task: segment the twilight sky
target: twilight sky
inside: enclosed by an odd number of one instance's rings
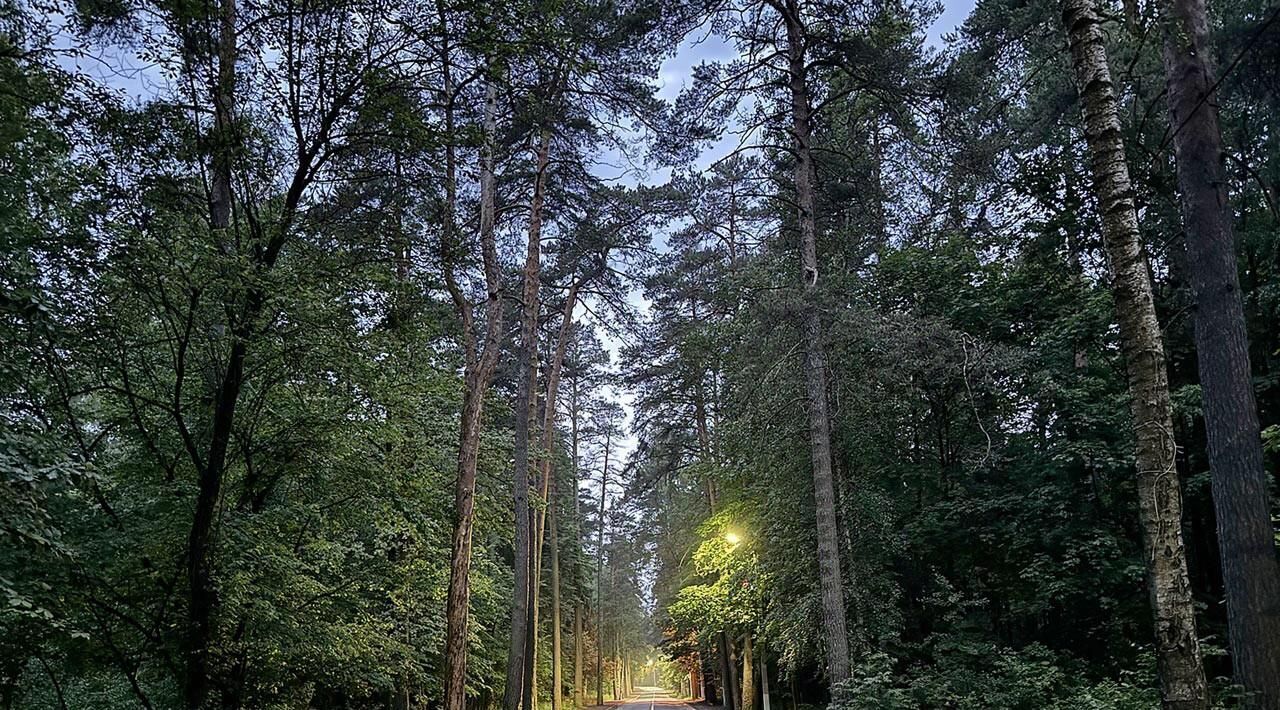
[[[92,48],[85,51],[71,33],[64,30],[56,33],[54,38],[57,49],[61,50],[59,60],[67,69],[89,75],[140,102],[165,92],[167,80],[159,68],[142,60],[126,47]],[[728,60],[734,55],[733,49],[719,38],[709,35],[704,29],[685,39],[672,57],[663,63],[659,74],[660,97],[673,99],[685,84],[693,67],[702,62]],[[594,171],[597,175],[626,184],[641,182],[656,185],[668,177],[669,171],[624,160],[615,150],[608,150],[598,156]],[[943,0],[943,11],[927,32],[929,45],[940,49],[944,46],[943,37],[961,24],[973,8],[975,0]],[[705,152],[697,163],[705,168],[738,146],[740,136],[729,134]],[[614,357],[615,367],[624,334],[609,327],[599,329],[601,340]],[[619,464],[634,450],[635,439],[630,435],[615,450]],[[642,316],[647,313],[648,305],[640,291],[634,290],[629,299]],[[615,390],[609,393],[624,405],[630,415],[632,397],[629,392]],[[577,317],[592,320],[585,309],[580,308]],[[657,248],[663,248],[663,235],[657,235]]]
[[[691,75],[693,67],[701,63],[728,60],[734,56],[734,49],[722,40],[702,30],[693,33],[682,42],[675,55],[662,64],[659,77],[660,97],[670,100],[676,97]],[[599,156],[595,171],[598,176],[614,178],[625,184],[634,184],[639,181],[649,184],[661,184],[669,175],[669,170],[638,165],[622,159],[616,151],[608,150]],[[939,49],[944,47],[943,36],[961,25],[973,8],[975,0],[944,0],[943,11],[927,32],[929,45]],[[703,153],[698,162],[700,166],[707,167],[737,147],[740,137],[730,134]],[[598,329],[601,340],[614,359],[615,366],[623,343],[618,337],[622,334],[603,327]],[[630,433],[616,450],[620,461],[624,461],[638,443]],[[634,290],[628,300],[644,316],[648,310],[648,304],[639,290]],[[611,395],[623,404],[630,419],[633,398],[629,392],[614,390]],[[577,317],[591,319],[585,308],[580,308]],[[656,235],[657,248],[662,249],[663,235]]]

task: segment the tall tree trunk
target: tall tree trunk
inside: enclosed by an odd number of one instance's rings
[[[836,515],[830,439],[823,331],[817,293],[818,282],[815,174],[811,145],[811,106],[807,75],[805,44],[806,38],[798,0],[786,0],[775,5],[783,16],[786,28],[789,83],[791,102],[793,145],[796,161],[794,176],[800,233],[803,289],[802,321],[805,356],[804,372],[808,402],[809,427],[815,501],[823,629],[826,639],[828,682],[836,685],[850,676],[848,638]]]
[[[769,681],[769,668],[766,653],[766,647],[762,646],[759,653],[759,669],[761,682],[762,700],[762,710],[771,710],[771,699]]]
[[[725,681],[726,693],[726,699],[731,705],[732,710],[743,710],[741,688],[741,681],[738,669],[738,656],[733,637],[726,632],[725,636],[726,650],[726,660],[729,674]]]
[[[1198,645],[1193,602],[1182,536],[1182,511],[1165,356],[1124,148],[1118,110],[1098,14],[1091,0],[1062,0],[1061,10],[1068,37],[1076,83],[1080,96],[1104,240],[1114,274],[1112,287],[1126,367],[1136,439],[1137,486],[1149,596],[1153,612],[1163,707],[1169,710],[1201,710],[1208,705],[1207,688]]]
[[[587,628],[582,619],[587,607],[582,602],[582,573],[583,569],[581,557],[585,544],[582,533],[582,516],[580,498],[578,494],[579,478],[579,423],[578,419],[580,410],[578,378],[574,377],[571,381],[570,422],[570,443],[574,485],[573,498],[573,510],[575,531],[574,586],[575,601],[574,618],[574,689],[575,707],[582,708],[586,705],[584,632]]]
[[[720,675],[719,690],[726,710],[737,710],[734,700],[734,694],[732,687],[731,674],[730,670],[732,661],[730,657],[728,638],[727,633],[722,631],[717,634],[718,656],[720,663]]]
[[[583,667],[584,659],[584,650],[583,637],[584,627],[582,623],[583,606],[580,602],[576,602],[574,608],[574,704],[576,708],[583,708],[586,704]]]
[[[537,348],[538,324],[538,299],[543,201],[549,152],[550,134],[545,130],[538,145],[533,191],[530,207],[527,250],[523,278],[521,338],[519,352],[519,378],[515,408],[514,479],[515,541],[515,591],[512,610],[511,637],[503,702],[503,710],[516,710],[529,690],[527,677],[531,676],[534,669],[526,666],[529,644],[531,604],[534,593],[530,574],[534,549],[531,526],[532,511],[529,505],[531,402],[536,383],[535,353]]]
[[[555,505],[558,497],[558,488],[552,465],[558,392],[569,337],[572,330],[574,308],[582,281],[575,279],[568,291],[555,347],[548,369],[541,436],[540,466],[542,475],[542,489],[545,506],[539,513],[537,553],[534,566],[535,591],[538,587],[545,530],[549,529],[551,541],[552,591],[552,673],[553,679],[552,710],[560,710],[561,659],[560,654],[560,608],[558,534]],[[537,615],[535,611],[532,634],[534,653],[536,659]],[[535,609],[538,596],[535,592]]]
[[[539,621],[543,538],[543,527],[542,506],[531,505],[529,509],[530,538],[528,623],[525,650],[525,668],[523,696],[523,707],[527,709],[536,708],[537,688],[537,651],[540,625]],[[538,498],[545,503],[547,487],[545,480],[538,483]],[[536,396],[531,396],[529,414],[531,423],[536,420]],[[535,373],[531,380],[531,386],[536,386],[538,365],[535,360],[533,367]]]
[[[1271,518],[1241,296],[1227,180],[1222,164],[1224,153],[1214,88],[1216,82],[1204,0],[1166,0],[1164,4],[1164,58],[1169,112],[1195,312],[1195,338],[1202,393],[1212,485],[1229,624],[1229,644],[1236,681],[1254,694],[1253,707],[1280,709],[1280,573]]]
[[[552,597],[551,601],[552,617],[552,693],[551,698],[552,710],[561,710],[562,683],[561,630],[562,619],[561,608],[559,551],[558,518],[557,511],[552,510],[550,514],[549,529],[551,544],[551,579]],[[551,497],[547,505],[555,506],[558,495],[558,486],[553,482],[551,489]]]
[[[464,400],[460,427],[449,585],[446,610],[446,635],[443,709],[448,710],[466,710],[466,684],[471,554],[474,520],[475,490],[484,397],[497,366],[503,329],[502,288],[496,245],[496,185],[494,171],[494,149],[496,138],[496,85],[491,79],[486,89],[480,162],[480,235],[487,292],[485,338],[482,346],[478,346],[474,314],[453,273],[453,252],[448,235],[442,242],[442,258],[445,280],[455,307],[462,319],[466,359]],[[453,177],[453,149],[447,149],[447,189],[456,190],[456,181]]]
[[[211,225],[223,242],[220,246],[227,252],[233,247],[227,230],[231,227],[233,204],[232,181],[232,165],[238,142],[234,124],[236,84],[237,35],[236,24],[237,13],[236,0],[219,0],[218,64],[215,90],[213,96],[214,126],[211,138],[210,213]]]
[[[743,666],[741,690],[741,710],[754,710],[754,665],[752,636],[748,633],[744,638],[742,662]]]
[[[536,660],[537,652],[536,648],[538,621],[540,566],[537,535],[537,513],[534,507],[530,506],[528,513],[530,532],[528,562],[528,591],[527,622],[524,649],[524,668],[522,680],[521,706],[526,710],[536,709]],[[530,422],[535,419],[531,401]]]
[[[243,322],[230,324],[233,341],[214,407],[208,456],[202,466],[197,460],[198,492],[187,548],[188,605],[187,658],[183,688],[185,705],[193,710],[204,707],[209,689],[209,656],[217,598],[212,577],[212,555],[214,518],[219,500],[238,399],[243,382],[247,343],[253,312],[244,314]],[[213,98],[215,121],[211,147],[210,224],[221,251],[227,255],[234,250],[232,235],[232,166],[237,140],[234,124],[236,81],[237,37],[235,0],[219,0],[217,76]]]
[[[605,527],[609,461],[611,440],[610,435],[606,433],[599,511],[599,526],[597,548],[596,580],[597,586],[597,626],[596,630],[597,652],[597,704],[603,704],[603,686],[604,670],[603,666],[604,620],[603,585],[603,570]]]

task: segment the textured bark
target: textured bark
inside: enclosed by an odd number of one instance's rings
[[[552,617],[552,691],[551,699],[552,710],[561,710],[562,684],[562,649],[561,626],[562,622],[560,584],[558,516],[552,509],[549,522],[549,531],[551,542],[551,583],[552,597],[551,601]],[[548,504],[553,506],[559,491],[553,480],[551,491],[551,502]]]
[[[759,654],[759,670],[761,682],[762,710],[771,710],[771,698],[769,682],[769,669],[765,651],[765,648],[761,647]]]
[[[537,613],[539,600],[538,589],[538,543],[533,534],[537,527],[537,515],[532,505],[528,512],[530,536],[527,560],[529,569],[526,612],[527,623],[525,628],[524,657],[521,680],[522,684],[520,706],[526,710],[536,708],[535,698],[536,688],[536,647],[538,619]],[[529,416],[531,423],[535,417],[531,403]]]
[[[203,462],[196,461],[198,493],[187,545],[188,625],[186,640],[187,664],[183,681],[184,703],[193,710],[205,707],[209,689],[209,651],[217,602],[211,562],[214,520],[219,500],[238,399],[243,385],[249,326],[256,308],[251,305],[239,323],[231,324],[231,349],[215,400],[208,453]],[[219,7],[217,78],[213,98],[215,122],[211,145],[210,224],[223,254],[232,252],[232,166],[236,140],[234,128],[237,44],[235,0],[220,0]],[[251,302],[261,303],[261,299],[250,298]]]
[[[453,276],[452,251],[446,238],[441,246],[446,283],[456,309],[462,317],[466,358],[464,399],[460,427],[449,588],[447,597],[444,693],[443,710],[466,710],[466,662],[468,635],[471,551],[474,520],[475,489],[484,396],[491,382],[498,360],[503,329],[502,288],[496,245],[496,187],[494,173],[494,145],[496,133],[496,87],[491,81],[486,90],[480,172],[480,234],[487,290],[486,325],[483,347],[478,346],[472,310]],[[448,190],[455,190],[453,152],[451,147],[447,157]]]
[[[539,637],[539,621],[541,578],[543,532],[543,520],[539,506],[531,504],[528,511],[530,531],[529,578],[528,589],[529,597],[525,643],[525,654],[522,701],[522,708],[536,708],[537,686],[536,660]],[[536,397],[531,391],[529,416],[530,426],[536,419]],[[539,500],[546,501],[546,483],[539,483],[537,492]],[[538,366],[536,360],[532,366],[534,371],[530,381],[530,388],[536,387]],[[534,453],[530,454],[531,469],[535,468],[532,464]]]
[[[548,365],[543,417],[540,440],[539,467],[541,474],[540,494],[545,504],[537,513],[535,552],[531,569],[533,590],[531,613],[530,649],[527,656],[536,659],[539,630],[538,617],[542,559],[548,530],[551,538],[553,642],[552,655],[553,677],[552,710],[559,710],[560,704],[559,690],[561,681],[559,633],[560,615],[558,536],[554,503],[557,499],[557,485],[553,475],[552,456],[559,385],[569,338],[572,328],[572,314],[576,304],[578,291],[586,279],[577,279],[570,286],[562,313],[555,349]],[[536,678],[530,675],[528,696],[536,698]]]
[[[581,602],[575,603],[574,612],[574,707],[580,708],[586,705],[583,667],[584,659],[583,631],[582,616],[585,610]]]
[[[1082,110],[1104,240],[1114,274],[1112,288],[1128,380],[1136,439],[1137,486],[1148,588],[1156,633],[1156,649],[1163,707],[1170,710],[1201,710],[1208,706],[1207,688],[1199,650],[1192,596],[1181,529],[1182,509],[1165,356],[1122,138],[1118,106],[1109,69],[1099,15],[1091,0],[1061,0],[1061,8]]]
[[[570,401],[570,443],[574,480],[573,507],[576,551],[580,555],[584,548],[584,540],[582,534],[582,517],[580,499],[578,493],[579,431],[580,395],[577,376],[571,380]],[[575,601],[574,620],[574,695],[576,707],[581,708],[586,706],[584,638],[585,626],[583,619],[586,608],[580,597]],[[580,595],[582,587],[582,564],[575,556],[574,573],[576,594]]]
[[[726,680],[726,699],[731,704],[732,710],[744,710],[742,702],[742,690],[741,679],[738,669],[739,658],[733,637],[725,633],[725,638],[728,673]]]
[[[798,0],[787,0],[774,6],[782,13],[786,28],[793,148],[796,162],[794,175],[801,249],[803,300],[802,330],[805,349],[804,363],[814,488],[823,629],[826,641],[828,681],[832,684],[839,683],[850,676],[848,640],[833,480],[823,330],[817,297],[818,280],[815,175],[811,144],[811,101],[807,78],[805,42],[806,38]]]
[[[1280,709],[1280,568],[1277,561],[1242,304],[1220,126],[1213,89],[1216,81],[1204,0],[1164,0],[1164,56],[1169,114],[1195,313],[1195,337],[1224,584],[1229,624],[1229,644],[1236,681],[1254,696],[1252,707]]]
[[[237,37],[236,26],[237,10],[235,0],[219,0],[218,66],[215,91],[213,96],[214,124],[210,137],[212,141],[210,187],[210,208],[211,226],[216,230],[226,230],[231,226],[233,197],[232,190],[232,165],[237,143],[234,125],[236,79]],[[223,233],[218,236],[224,240],[222,247],[228,251],[231,247],[227,234]]]
[[[754,672],[753,643],[751,635],[747,634],[744,639],[742,664],[743,664],[742,680],[740,697],[742,710],[754,710],[754,697],[755,693],[754,682]]]
[[[561,608],[559,552],[558,516],[556,505],[559,497],[558,482],[553,474],[552,455],[560,378],[573,323],[573,312],[581,282],[576,280],[569,289],[562,315],[556,346],[547,376],[545,407],[542,434],[542,469],[547,492],[547,507],[544,516],[548,517],[550,540],[552,631],[552,710],[560,710],[562,687],[561,648]]]
[[[526,259],[523,271],[522,316],[518,362],[519,377],[515,407],[514,440],[515,581],[511,619],[511,637],[502,707],[506,710],[516,710],[530,688],[526,675],[532,676],[532,668],[526,668],[526,658],[530,651],[529,626],[533,593],[531,568],[534,550],[531,527],[532,513],[529,505],[531,401],[536,383],[536,367],[534,357],[537,347],[538,306],[540,271],[540,248],[543,202],[551,134],[544,131],[538,144],[533,190],[530,206]]]
[[[717,639],[718,649],[718,655],[720,662],[720,693],[726,710],[737,710],[734,700],[734,693],[732,689],[731,660],[726,632],[720,632]]]
[[[596,639],[597,656],[596,660],[597,672],[597,705],[603,704],[603,681],[604,677],[603,654],[603,634],[604,628],[603,595],[603,568],[605,528],[605,518],[606,510],[609,461],[611,440],[606,434],[599,509],[599,527],[597,546],[596,576],[597,588],[597,616]]]

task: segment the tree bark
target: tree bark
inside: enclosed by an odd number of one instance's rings
[[[743,646],[743,666],[741,692],[741,710],[754,710],[754,666],[752,637],[749,633],[745,635]]]
[[[765,651],[765,647],[761,647],[759,655],[759,660],[762,697],[762,710],[771,710],[771,701],[769,681],[769,668]]]
[[[198,493],[187,546],[188,624],[186,639],[187,661],[183,683],[184,703],[192,710],[205,707],[209,686],[209,654],[213,633],[213,618],[218,604],[211,563],[214,519],[219,500],[238,399],[243,384],[247,342],[254,308],[249,307],[239,323],[232,323],[229,329],[233,342],[215,401],[208,454],[204,462],[196,461]],[[216,84],[213,96],[215,122],[211,145],[210,224],[219,248],[224,255],[232,252],[232,170],[236,141],[234,125],[237,43],[235,0],[220,0]]]
[[[611,441],[610,435],[606,434],[599,509],[599,525],[597,549],[596,579],[597,587],[597,626],[596,630],[597,652],[597,704],[603,704],[603,680],[604,676],[603,657],[604,606],[603,601],[603,569],[606,507],[610,448]]]
[[[734,698],[732,675],[730,670],[732,662],[730,655],[727,633],[722,631],[717,634],[718,655],[720,662],[720,676],[719,689],[726,710],[737,710]]]
[[[579,478],[579,395],[578,378],[574,377],[570,383],[570,445],[574,479],[573,508],[575,532],[575,546],[574,575],[575,585],[574,636],[575,640],[574,677],[574,690],[575,706],[579,708],[585,707],[586,703],[584,641],[585,625],[582,619],[586,609],[582,601],[582,566],[580,557],[584,548],[584,540],[582,534],[582,514],[578,492]]]
[[[1182,535],[1182,509],[1165,356],[1123,143],[1118,106],[1109,69],[1099,15],[1091,0],[1061,0],[1061,12],[1068,36],[1075,81],[1080,97],[1103,236],[1113,272],[1112,288],[1126,368],[1136,440],[1137,485],[1149,597],[1156,631],[1156,649],[1163,707],[1169,710],[1202,710],[1208,706],[1207,688],[1196,631],[1194,606]]]
[[[561,327],[547,382],[546,409],[543,426],[544,476],[548,481],[548,509],[551,546],[552,626],[552,710],[560,710],[562,690],[561,625],[561,605],[559,549],[558,511],[559,488],[557,478],[552,474],[551,453],[553,448],[559,384],[569,337],[572,331],[573,315],[579,285],[576,281],[570,289],[562,316]]]
[[[583,708],[586,704],[583,668],[583,631],[582,616],[584,609],[582,603],[576,602],[574,609],[574,702],[576,708]]]
[[[558,495],[557,481],[553,475],[552,456],[559,384],[569,337],[572,329],[573,313],[582,280],[575,280],[569,289],[563,311],[555,349],[548,367],[540,445],[540,466],[542,478],[542,490],[545,506],[538,515],[537,551],[535,557],[533,573],[535,590],[532,634],[533,655],[536,659],[538,629],[536,612],[545,533],[549,530],[551,539],[552,593],[553,638],[552,659],[553,690],[551,699],[553,710],[560,710],[561,659],[560,654],[560,601],[559,578],[558,535],[555,505]],[[531,693],[536,696],[536,680]]]
[[[551,601],[552,611],[552,693],[551,698],[552,710],[561,710],[562,681],[561,628],[562,623],[560,585],[558,518],[556,511],[552,510],[550,514],[549,529],[551,544],[551,579],[552,597]],[[559,488],[553,482],[551,489],[551,497],[547,505],[555,506]]]
[[[731,705],[732,710],[744,710],[742,703],[741,682],[740,675],[738,671],[738,656],[733,637],[726,633],[725,637],[726,651],[726,660],[729,674],[726,680],[726,699]]]
[[[518,363],[519,380],[515,405],[514,439],[515,581],[512,610],[511,637],[503,702],[503,710],[516,710],[529,690],[529,680],[534,670],[528,665],[531,604],[534,594],[532,583],[531,567],[534,550],[531,526],[532,511],[529,506],[531,401],[536,384],[535,356],[538,332],[538,300],[540,265],[540,248],[543,203],[551,133],[544,130],[538,144],[533,191],[531,199],[526,258],[523,272],[522,317]]]
[[[811,144],[811,103],[807,75],[805,42],[806,36],[798,0],[787,0],[774,5],[783,16],[787,39],[788,76],[791,102],[793,145],[796,162],[794,175],[801,249],[803,301],[802,329],[805,348],[804,371],[808,404],[809,429],[814,488],[823,625],[826,644],[828,681],[833,685],[847,679],[850,674],[848,639],[836,516],[822,323],[818,300],[818,282],[815,172]]]
[[[480,168],[480,235],[487,292],[485,339],[482,348],[478,348],[472,311],[453,275],[452,250],[445,239],[441,245],[446,282],[456,309],[462,318],[466,357],[464,400],[460,428],[449,586],[447,600],[444,693],[443,710],[466,710],[466,682],[471,554],[474,519],[475,491],[484,397],[497,366],[503,329],[502,286],[496,246],[496,185],[494,173],[494,146],[496,139],[496,86],[491,80],[486,88]],[[455,190],[453,151],[451,146],[447,151],[447,190]]]
[[[236,82],[237,37],[236,24],[237,15],[236,0],[219,0],[219,13],[218,64],[215,91],[213,96],[214,124],[211,138],[210,215],[212,228],[218,231],[224,253],[232,248],[227,232],[232,222],[233,197],[232,186],[232,165],[238,141],[234,125]]]
[[[1214,90],[1216,79],[1204,0],[1166,0],[1164,4],[1164,56],[1169,114],[1195,314],[1194,331],[1202,393],[1212,487],[1229,624],[1229,644],[1236,681],[1254,696],[1250,706],[1271,709],[1280,708],[1280,575],[1270,511],[1239,280],[1227,179],[1222,163],[1224,152]]]
[[[525,668],[522,706],[527,709],[536,708],[537,688],[537,649],[539,638],[539,620],[543,535],[543,525],[542,506],[531,505],[528,510],[530,531],[528,627],[525,642]],[[531,391],[529,415],[531,425],[536,419],[536,396]],[[538,484],[538,497],[545,505],[547,486],[545,480]],[[531,387],[536,387],[538,366],[535,351],[535,360],[532,366],[534,373],[531,377]],[[540,469],[531,465],[535,454],[530,453],[531,468]]]

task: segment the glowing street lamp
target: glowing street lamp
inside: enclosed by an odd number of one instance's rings
[[[732,545],[736,545],[740,543],[741,539],[739,535],[731,531],[729,531],[724,534],[724,539],[728,544]]]

